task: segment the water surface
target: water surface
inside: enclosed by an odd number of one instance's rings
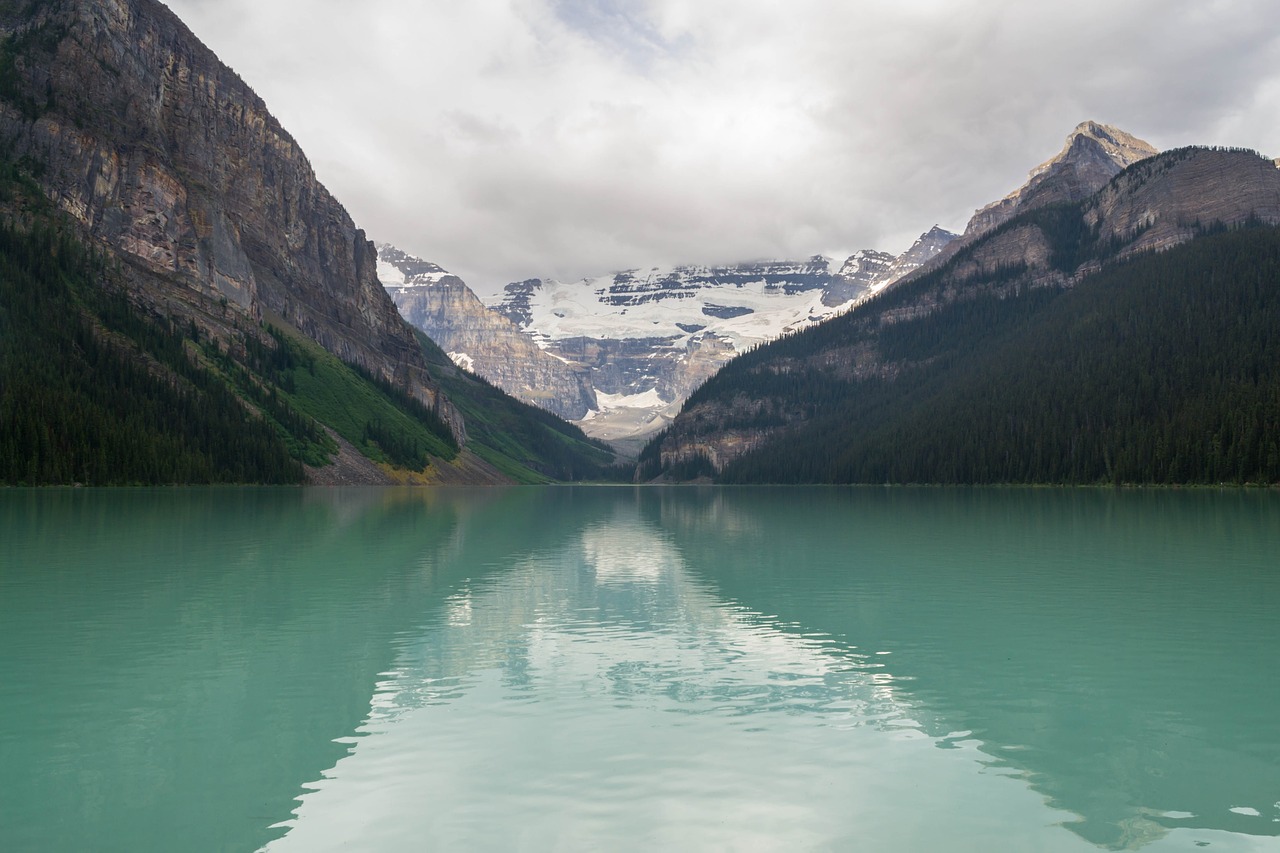
[[[1050,490],[520,488],[514,489],[234,489],[0,491],[0,847],[17,850],[972,850],[1280,850],[1280,568],[1280,495],[1262,492]]]

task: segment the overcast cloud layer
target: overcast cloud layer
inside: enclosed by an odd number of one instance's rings
[[[526,277],[578,278],[636,266],[847,254],[860,247],[900,251],[935,222],[958,231],[974,209],[1021,185],[1029,169],[1058,151],[1067,132],[1086,118],[1113,124],[1163,148],[1189,144],[1240,145],[1280,157],[1280,5],[1271,0],[1076,0],[1070,4],[971,0],[333,0],[169,0],[169,6],[259,93],[308,154],[321,179],[369,234],[456,271],[483,294]]]

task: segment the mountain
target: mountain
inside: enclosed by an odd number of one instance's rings
[[[1097,192],[1122,170],[1160,152],[1150,144],[1115,127],[1092,121],[1081,122],[1067,137],[1064,146],[1058,154],[1031,170],[1027,182],[1004,197],[977,210],[968,222],[962,235],[936,254],[931,263],[919,265],[929,269],[944,263],[958,251],[1023,212],[1050,205],[1082,201]]]
[[[1249,151],[1189,147],[1144,159],[1125,168],[1084,199],[1031,205],[946,254],[950,255],[840,317],[751,352],[732,363],[691,396],[667,432],[649,444],[641,455],[640,478],[688,479],[708,476],[731,482],[1280,482],[1280,397],[1280,288],[1280,230],[1280,172],[1274,162]],[[1059,189],[1043,178],[1034,192],[1041,197],[1069,198],[1080,191],[1076,169]]]
[[[433,373],[421,341],[400,316],[377,278],[376,251],[336,199],[320,184],[302,151],[252,90],[155,0],[4,2],[0,2],[0,191],[11,275],[3,292],[7,332],[2,360],[6,466],[0,480],[15,482],[297,481],[381,482],[406,476],[438,480],[503,481],[511,479],[470,445],[467,419]],[[226,447],[261,446],[259,464],[244,466]],[[23,370],[48,376],[43,384],[25,383]],[[537,458],[509,465],[536,472]],[[604,452],[583,443],[588,456]],[[41,420],[31,412],[58,412]]]
[[[825,290],[822,301],[825,306],[833,308],[860,297],[875,288],[876,284],[886,278],[896,259],[891,254],[875,250],[860,250],[845,260],[839,270],[836,278]]]
[[[344,360],[403,385],[427,406],[438,403],[413,337],[383,293],[375,273],[375,252],[339,203],[318,182],[304,154],[252,90],[209,51],[161,4],[144,0],[89,3],[61,0],[37,4],[9,3],[10,11],[26,7],[28,14],[5,28],[4,110],[0,114],[0,132],[9,143],[9,158],[39,164],[41,190],[59,209],[73,217],[85,233],[131,263],[141,286],[164,294],[168,316],[216,315],[223,299],[254,320],[273,314]],[[439,401],[447,421],[454,419],[446,401]]]
[[[936,225],[914,242],[905,252],[893,259],[889,267],[873,280],[863,295],[863,299],[868,298],[899,282],[943,254],[958,236]]]
[[[440,345],[458,365],[470,370],[523,401],[537,405],[568,420],[580,419],[598,406],[588,369],[544,352],[506,317],[485,306],[463,281],[434,264],[412,256],[388,244],[378,244],[378,276],[404,319]]]
[[[766,341],[835,316],[892,284],[942,249],[954,235],[935,227],[899,257],[869,250],[854,254],[837,270],[821,255],[798,261],[768,261],[718,266],[680,266],[630,270],[575,282],[534,279],[509,284],[495,309],[557,361],[586,370],[597,402],[576,422],[590,435],[614,441],[636,440],[663,428],[690,393],[734,357]],[[478,373],[489,376],[496,367],[467,350]],[[500,385],[525,400],[548,405],[495,378]]]
[[[1077,126],[1068,136],[1063,150],[1031,171],[1025,184],[1003,198],[976,211],[966,227],[963,237],[973,239],[990,231],[1024,211],[1057,203],[1081,201],[1096,192],[1127,166],[1160,153],[1152,145],[1117,128],[1092,121],[1086,121]]]

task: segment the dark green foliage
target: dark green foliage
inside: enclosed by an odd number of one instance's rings
[[[1135,483],[1280,483],[1280,230],[1253,227],[1213,233],[1170,251],[1112,265],[1068,291],[1042,289],[954,302],[919,319],[885,326],[877,341],[885,358],[909,362],[893,379],[842,381],[803,358],[859,334],[854,315],[749,354],[698,392],[704,399],[731,400],[736,394],[768,403],[760,410],[789,412],[802,419],[789,432],[727,468],[720,477],[725,482]]]
[[[289,454],[276,429],[251,413],[223,383],[192,360],[187,336],[166,321],[141,315],[122,295],[103,288],[106,265],[70,236],[39,225],[31,234],[0,226],[0,482],[31,485],[80,482],[93,485],[138,483],[299,482],[303,468]]]
[[[690,481],[702,478],[713,479],[716,475],[715,469],[709,458],[702,454],[697,454],[690,457],[683,458],[669,466],[666,471],[667,476],[673,480],[680,481]]]
[[[377,446],[393,465],[411,470],[420,471],[428,465],[429,457],[418,439],[409,432],[395,429],[384,425],[380,419],[366,422],[364,433],[364,441],[367,445],[371,443]]]
[[[421,424],[443,445],[445,451],[436,453],[452,460],[459,450],[457,442],[448,426],[436,411],[432,410],[400,388],[394,386],[381,377],[376,377],[359,365],[350,365],[355,372],[377,388],[392,402],[395,407]],[[405,436],[399,436],[393,440],[402,443],[410,439]]]
[[[244,359],[248,368],[241,377],[228,370],[242,389],[246,382],[266,389],[273,399],[279,398],[307,420],[325,424],[371,459],[420,472],[432,456],[451,460],[458,452],[457,442],[440,417],[405,392],[375,378],[360,367],[343,362],[311,340],[269,325],[264,327],[265,339],[246,339]],[[325,438],[326,450],[333,449]],[[258,400],[248,388],[246,393]]]
[[[669,434],[669,428],[661,431],[648,441],[639,453],[634,478],[638,482],[649,482],[663,474],[661,459],[661,447],[663,442]]]
[[[613,452],[602,442],[589,438],[577,427],[544,410],[518,401],[479,377],[458,369],[444,352],[426,336],[419,332],[418,337],[433,374],[465,418],[468,432],[468,448],[518,482],[563,481],[630,481],[633,466],[615,464]]]
[[[337,447],[314,418],[300,412],[291,402],[291,395],[296,387],[290,370],[298,364],[295,353],[278,342],[275,347],[267,347],[259,337],[250,334],[243,337],[244,352],[240,359],[234,358],[215,342],[207,342],[203,352],[243,397],[251,401],[264,417],[274,424],[293,457],[313,466],[327,465]],[[193,339],[199,338],[193,321],[190,333]],[[279,334],[269,326],[267,330],[274,338]]]

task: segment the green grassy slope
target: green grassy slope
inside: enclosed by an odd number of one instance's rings
[[[418,337],[429,366],[446,393],[463,414],[468,429],[468,448],[517,482],[530,483],[555,480],[578,481],[604,481],[631,480],[631,465],[615,465],[613,452],[602,442],[588,438],[580,429],[550,413],[519,401],[484,380],[457,367],[435,343],[419,331]]]

